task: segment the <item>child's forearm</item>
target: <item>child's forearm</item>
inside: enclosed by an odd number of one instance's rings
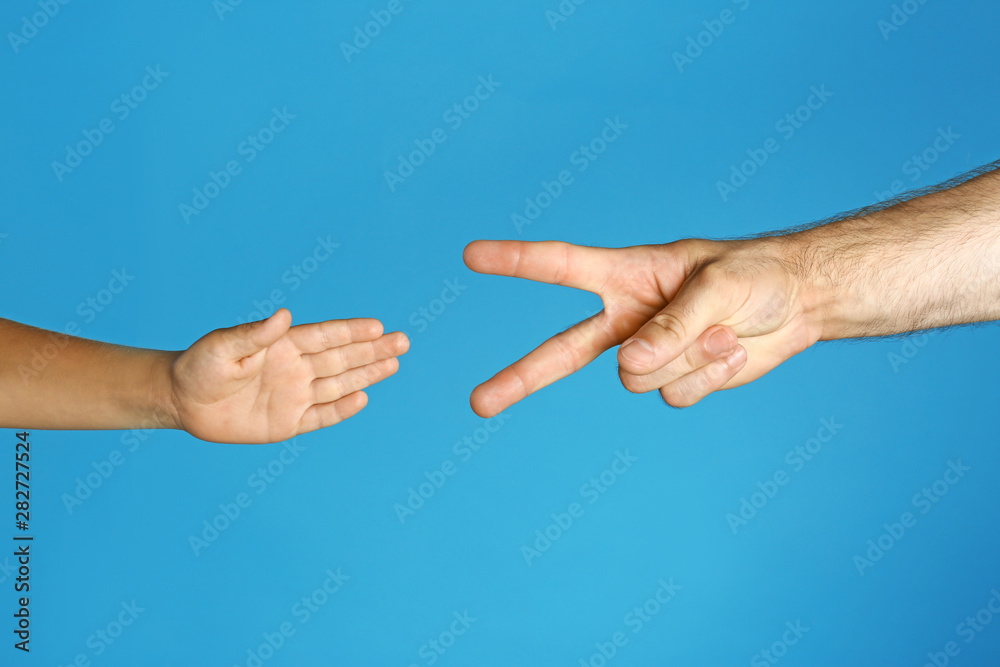
[[[0,423],[0,427],[39,429],[122,429],[139,427],[176,428],[170,405],[170,365],[179,353],[132,348],[102,343],[46,331],[0,318]]]
[[[399,366],[398,357],[406,352],[410,342],[402,332],[384,334],[381,322],[373,319],[330,320],[291,327],[291,312],[281,308],[266,320],[208,332],[182,353],[124,347],[65,336],[0,319],[0,427],[58,429],[177,428],[203,440],[231,443],[262,443],[277,442],[343,421],[364,409],[368,399],[363,390],[395,373]]]

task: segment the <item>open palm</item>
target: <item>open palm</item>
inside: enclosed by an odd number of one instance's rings
[[[408,338],[400,332],[384,335],[381,323],[372,319],[335,320],[291,327],[291,314],[283,308],[266,320],[209,333],[176,358],[171,369],[172,401],[180,427],[203,440],[234,443],[258,443],[275,442],[340,422],[358,413],[367,403],[367,395],[361,390],[398,371],[397,357],[408,350]]]
[[[737,386],[757,378],[817,340],[818,333],[806,325],[799,297],[798,281],[789,263],[783,260],[776,239],[759,239],[752,241],[681,241],[669,244],[612,249],[587,247],[558,242],[474,241],[465,250],[465,263],[476,272],[529,279],[591,291],[603,298],[604,310],[555,336],[475,389],[471,399],[472,407],[480,416],[491,416],[540,389],[575,372],[615,345],[623,344],[618,354],[620,381],[632,392],[658,391],[669,404],[679,407],[691,405],[715,390]]]

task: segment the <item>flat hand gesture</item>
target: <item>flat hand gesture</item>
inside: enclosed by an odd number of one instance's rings
[[[280,441],[343,421],[359,412],[368,402],[363,389],[398,371],[398,356],[407,351],[409,343],[405,335],[399,332],[383,335],[382,323],[372,319],[335,320],[291,327],[291,314],[283,308],[266,320],[210,332],[177,357],[171,368],[171,400],[179,427],[204,440],[234,443],[263,443]]]
[[[465,249],[465,263],[476,272],[522,278],[586,290],[601,296],[604,310],[555,336],[475,389],[470,400],[475,412],[484,417],[495,415],[528,395],[582,368],[611,347],[618,345],[619,376],[624,386],[633,393],[658,390],[665,401],[678,408],[693,405],[711,392],[750,382],[820,339],[818,327],[806,320],[801,283],[779,237],[746,241],[686,240],[664,245],[611,249],[577,246],[560,242],[475,241]]]

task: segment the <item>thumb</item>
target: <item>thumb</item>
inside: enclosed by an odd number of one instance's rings
[[[673,300],[619,347],[618,360],[621,370],[634,375],[646,375],[657,371],[684,353],[708,328],[721,322],[730,315],[726,300],[718,296],[719,289],[712,289],[689,283],[682,288]]]
[[[272,345],[289,331],[292,319],[290,311],[282,307],[268,318],[264,320],[242,324],[232,328],[223,330],[225,334],[225,348],[230,358],[237,361],[251,356]]]

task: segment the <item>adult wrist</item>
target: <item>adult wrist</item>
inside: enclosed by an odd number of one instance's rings
[[[801,319],[815,341],[840,339],[850,336],[855,323],[851,319],[852,307],[846,304],[850,299],[850,286],[845,283],[843,268],[837,265],[838,259],[834,245],[828,241],[827,229],[814,228],[774,238],[777,250],[796,283],[796,299]]]

